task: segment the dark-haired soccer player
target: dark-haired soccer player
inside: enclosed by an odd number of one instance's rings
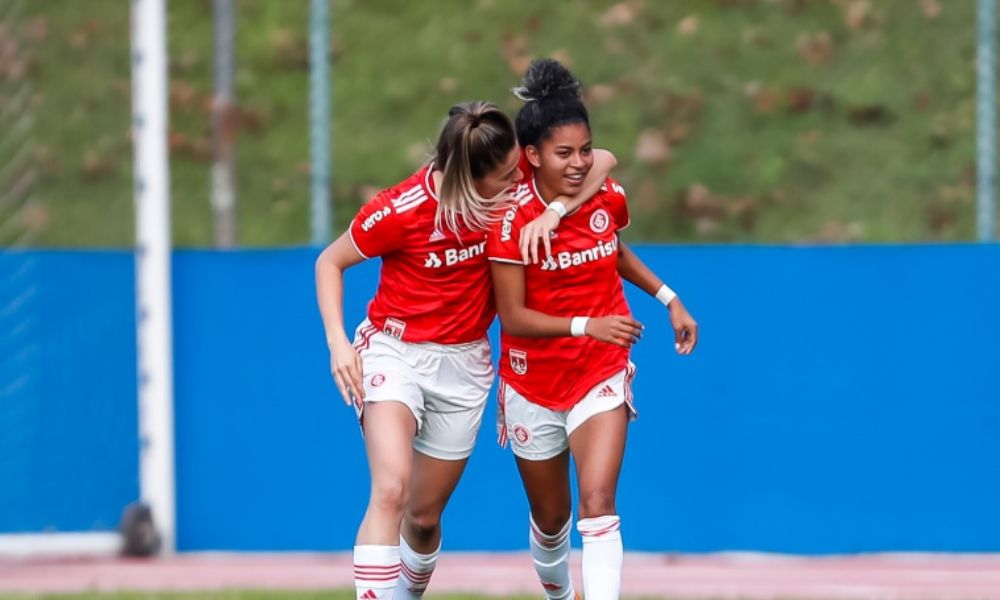
[[[515,187],[515,202],[491,233],[488,247],[502,332],[499,429],[502,444],[509,438],[529,500],[531,519],[530,549],[547,598],[553,600],[571,598],[574,591],[568,572],[569,532],[572,512],[568,469],[570,452],[576,460],[580,499],[578,529],[583,538],[584,593],[587,600],[610,600],[619,598],[623,550],[615,498],[629,418],[634,416],[630,383],[635,371],[629,359],[629,349],[641,334],[641,326],[631,318],[622,287],[622,275],[669,306],[679,354],[689,354],[697,342],[697,326],[675,294],[619,241],[618,232],[630,223],[624,188],[610,177],[590,200],[563,218],[552,241],[551,255],[539,264],[523,265],[518,250],[519,234],[528,223],[550,208],[550,199],[579,191],[593,164],[589,116],[581,100],[578,81],[556,60],[534,61],[516,93],[525,102],[516,119],[519,141],[534,171],[532,179]]]

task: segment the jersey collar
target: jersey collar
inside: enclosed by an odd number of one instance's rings
[[[432,175],[435,167],[435,162],[430,162],[425,168],[423,186],[429,197],[438,202],[440,201],[435,189]]]
[[[543,208],[547,208],[548,202],[544,200],[537,187],[536,180],[534,176],[532,176],[531,183],[531,188],[533,195],[536,200],[542,204]]]

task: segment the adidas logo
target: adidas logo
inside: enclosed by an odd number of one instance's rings
[[[378,600],[378,597],[372,589],[368,589],[364,594],[360,596],[361,600]]]
[[[606,384],[600,390],[598,394],[598,398],[616,397],[618,395],[615,391],[611,386]]]
[[[433,233],[429,236],[428,242],[431,243],[439,241],[445,239],[444,234],[439,230],[435,229]]]

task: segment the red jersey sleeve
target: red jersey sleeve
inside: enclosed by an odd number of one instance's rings
[[[630,223],[630,218],[625,190],[621,184],[613,179],[608,178],[605,184],[607,191],[606,197],[608,204],[608,209],[615,222],[616,229],[620,231],[628,227]]]
[[[404,228],[401,222],[401,218],[395,211],[390,196],[389,189],[381,192],[363,206],[353,220],[349,230],[351,239],[358,252],[366,258],[370,258],[387,254],[399,248],[402,244]]]
[[[491,260],[508,263],[523,264],[519,247],[520,231],[519,206],[515,204],[507,208],[502,219],[496,222],[489,232],[487,246],[487,257]]]

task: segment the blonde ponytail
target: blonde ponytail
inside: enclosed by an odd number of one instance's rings
[[[495,206],[487,199],[482,198],[476,191],[475,180],[485,176],[502,164],[516,145],[516,137],[513,122],[500,108],[491,103],[476,101],[455,105],[450,110],[448,119],[442,128],[435,151],[434,163],[443,172],[435,225],[439,229],[446,227],[457,234],[460,219],[465,227],[475,230],[487,229],[496,218]]]

